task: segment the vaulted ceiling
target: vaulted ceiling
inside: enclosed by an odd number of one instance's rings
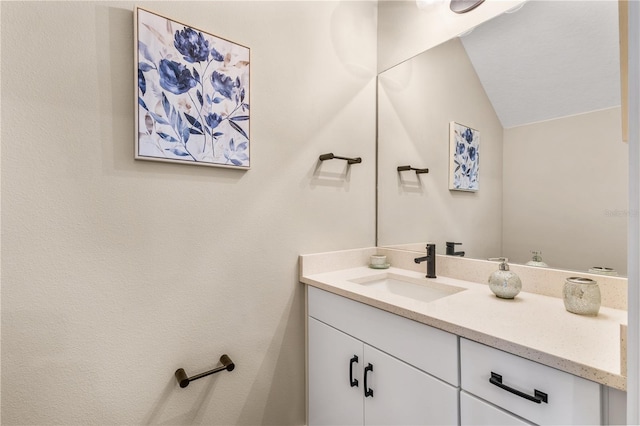
[[[617,1],[553,0],[530,0],[518,11],[503,14],[480,26],[461,38],[463,44],[489,97],[500,120],[505,128],[608,108],[620,105],[618,10]]]

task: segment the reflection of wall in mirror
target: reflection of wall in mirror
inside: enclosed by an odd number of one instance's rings
[[[381,74],[379,98],[379,174],[378,245],[392,246],[429,241],[437,243],[439,254],[444,254],[445,241],[462,242],[467,257],[478,258],[506,256],[514,263],[527,263],[533,250],[542,252],[543,259],[552,267],[585,271],[594,266],[610,267],[626,275],[627,184],[627,145],[620,143],[620,109],[614,108],[507,129],[503,129],[459,40],[453,39]],[[481,190],[476,193],[460,193],[448,191],[448,121],[460,121],[482,131],[483,138],[480,162]],[[395,167],[404,163],[430,168],[429,175],[397,174]]]
[[[436,242],[438,254],[445,254],[445,241],[463,242],[462,248],[469,257],[488,258],[501,253],[502,211],[502,127],[480,83],[460,41],[456,38],[387,71],[380,75],[378,135],[379,202],[378,217],[378,244],[385,246],[426,241]],[[482,144],[479,164],[482,184],[478,192],[449,191],[449,124],[452,120],[479,130],[482,134]],[[429,174],[420,175],[396,172],[397,165],[410,164],[430,169]]]
[[[620,275],[626,275],[628,181],[627,145],[621,143],[620,107],[608,109],[506,129],[504,133],[503,251],[513,262],[524,263],[530,259],[532,250],[542,250],[543,259],[552,266],[585,271],[594,266],[614,268]]]

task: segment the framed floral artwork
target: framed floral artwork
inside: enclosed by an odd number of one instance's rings
[[[449,190],[455,190],[476,192],[479,187],[479,153],[480,133],[479,131],[455,122],[450,122],[450,155],[449,178]]]
[[[250,49],[246,47],[140,8],[135,8],[135,37],[136,125],[135,159],[245,169],[250,169]]]

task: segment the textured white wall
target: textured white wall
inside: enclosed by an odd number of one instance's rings
[[[2,424],[304,424],[304,307],[302,286],[297,282],[297,254],[374,245],[376,11],[374,2],[138,2],[146,8],[251,47],[252,170],[244,171],[134,161],[133,2],[2,2],[2,355]],[[221,353],[228,353],[237,364],[235,371],[199,380],[183,390],[177,386],[173,373],[180,366],[192,375],[214,367]],[[318,154],[332,151],[339,155],[362,156],[364,162],[345,172],[345,161],[317,163]]]
[[[542,251],[544,261],[552,266],[585,271],[594,266],[612,267],[625,276],[627,269],[628,172],[628,146],[622,142],[619,107],[604,110],[512,128],[504,130],[503,252],[513,263],[525,263],[531,259],[531,250]]]
[[[438,253],[445,254],[445,241],[463,242],[458,249],[466,251],[466,256],[480,258],[497,256],[501,253],[502,211],[502,127],[483,89],[460,41],[456,38],[419,55],[381,74],[379,80],[379,176],[378,245],[393,245],[429,241],[436,243]],[[480,161],[479,192],[449,191],[449,124],[452,120],[480,131]],[[429,168],[429,173],[417,175],[413,172],[397,173],[397,166],[408,164],[420,168]]]

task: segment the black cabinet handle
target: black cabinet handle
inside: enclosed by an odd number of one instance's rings
[[[538,404],[542,403],[540,402],[548,403],[548,395],[545,393],[534,389],[534,396],[529,395],[508,386],[502,383],[502,376],[496,373],[491,372],[491,378],[489,379],[490,383],[498,387],[516,395]]]
[[[353,365],[354,363],[358,363],[358,357],[359,356],[355,355],[350,359],[349,369],[350,385],[352,387],[358,387],[358,380],[353,378]]]
[[[370,362],[364,369],[364,396],[367,397],[373,397],[373,390],[368,387],[367,382],[367,374],[369,371],[373,372],[373,366]]]

